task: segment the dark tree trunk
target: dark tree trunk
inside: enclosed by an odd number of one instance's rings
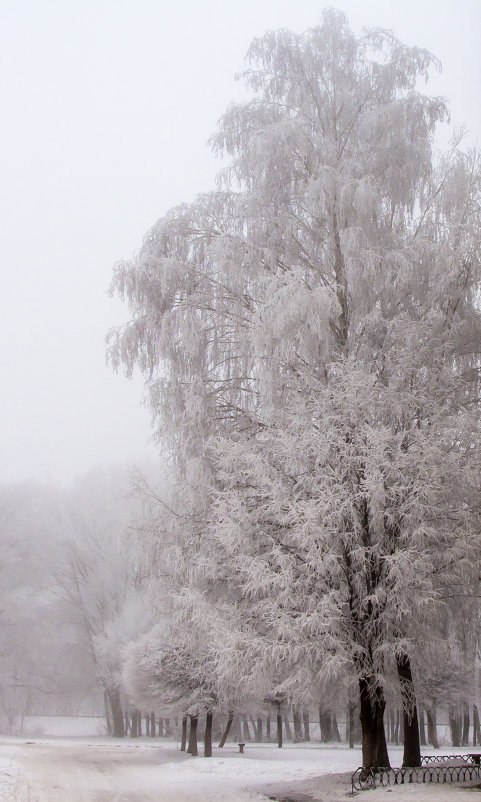
[[[257,718],[256,725],[256,741],[258,742],[262,742],[262,732],[263,726],[262,717],[258,716]]]
[[[319,716],[320,732],[321,742],[328,743],[331,739],[332,718],[330,712],[325,710],[320,705],[319,710]]]
[[[435,749],[439,749],[439,744],[437,736],[437,722],[436,711],[435,707],[432,708],[426,707],[426,712],[428,735],[428,740]]]
[[[304,708],[302,715],[303,722],[304,738],[305,741],[310,741],[310,728],[309,711],[305,709]]]
[[[268,741],[271,737],[271,719],[270,715],[267,715],[266,720],[266,738]]]
[[[473,705],[473,746],[481,745],[481,732],[479,716],[478,710],[476,705]]]
[[[449,720],[451,733],[452,743],[452,747],[457,747],[461,746],[461,721],[455,706],[450,704],[449,709]]]
[[[341,738],[338,726],[336,714],[332,712],[331,727],[331,735],[332,739],[338,742],[341,742]]]
[[[142,736],[142,715],[140,711],[137,711],[137,732],[138,736]]]
[[[394,741],[396,745],[399,745],[400,741],[400,712],[398,708],[395,713],[394,737]]]
[[[420,708],[419,713],[419,724],[420,742],[421,746],[427,746],[426,734],[425,721],[425,717],[424,708]]]
[[[108,693],[107,688],[104,691],[104,708],[106,721],[107,731],[108,735],[113,735],[113,725],[110,705]]]
[[[249,727],[247,716],[243,716],[242,719],[243,738],[244,742],[249,742],[251,741],[251,737]]]
[[[283,744],[282,731],[282,714],[280,701],[276,703],[277,709],[276,717],[277,733],[277,742],[278,748],[282,748]]]
[[[156,733],[156,729],[155,714],[152,712],[150,715],[150,733],[151,737],[155,737]]]
[[[403,752],[403,767],[417,767],[421,766],[421,757],[418,716],[414,686],[409,658],[405,655],[396,657],[397,672],[401,690],[402,706],[404,751]]]
[[[112,714],[113,736],[116,737],[123,737],[125,733],[124,728],[124,719],[119,690],[114,688],[114,689],[108,691],[108,698],[110,709]]]
[[[294,737],[294,741],[299,742],[303,740],[302,730],[301,721],[302,723],[300,709],[297,707],[293,707],[293,715]]]
[[[233,740],[238,742],[243,740],[243,736],[241,722],[241,715],[236,715],[233,722],[232,727],[231,737]]]
[[[248,719],[252,728],[252,739],[255,741],[257,737],[256,735],[257,731],[257,723],[253,716],[249,715]]]
[[[132,731],[130,716],[128,712],[129,711],[125,711],[124,720],[124,731],[126,735],[130,732],[131,735]]]
[[[288,716],[286,713],[283,717],[284,724],[286,737],[287,740],[293,741],[293,737]]]
[[[362,743],[362,729],[361,724],[360,715],[355,715],[354,738],[355,743],[363,744]],[[358,708],[358,705],[356,705],[356,708]]]
[[[198,716],[190,715],[190,720],[189,739],[187,751],[189,753],[193,756],[198,756],[197,734]]]
[[[204,757],[212,757],[212,735],[213,713],[210,711],[206,713],[206,717],[204,739]]]
[[[372,680],[361,678],[359,682],[360,694],[360,717],[362,732],[362,760],[364,768],[374,769],[380,767],[389,767],[390,765],[385,736],[383,721],[385,706],[384,692],[378,685],[370,694],[369,689]]]
[[[170,721],[170,717],[166,717],[166,718],[162,720],[163,730],[163,734],[167,737],[171,734]]]
[[[412,711],[403,710],[404,747],[403,754],[403,767],[421,767],[421,758],[420,741],[419,726],[416,707]]]
[[[346,739],[349,744],[349,748],[354,748],[355,744],[355,715],[356,703],[350,702],[347,708],[347,714],[346,718],[347,720],[347,735]]]
[[[470,726],[469,705],[465,700],[463,703],[463,718],[462,741],[462,746],[466,746],[469,745],[469,732]]]
[[[158,735],[162,737],[164,733],[164,721],[162,717],[159,717],[158,724]]]
[[[150,736],[150,716],[151,715],[147,714],[145,716],[145,728],[146,736]]]
[[[387,720],[388,734],[388,740],[392,743],[394,742],[395,720],[394,710],[390,709],[387,715],[388,721]]]
[[[219,748],[223,748],[230,731],[234,717],[234,713],[230,710],[228,717],[226,725],[219,744]]]
[[[187,735],[187,716],[183,716],[182,721],[181,747],[180,748],[181,751],[186,751]]]

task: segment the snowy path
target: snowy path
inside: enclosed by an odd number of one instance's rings
[[[249,802],[266,798],[257,791],[259,787],[282,779],[297,783],[319,772],[318,760],[319,750],[299,750],[286,748],[282,753],[271,746],[248,747],[245,755],[239,755],[236,747],[231,745],[222,750],[215,749],[213,759],[193,758],[179,751],[178,744],[151,744],[147,741],[132,742],[94,741],[89,742],[70,739],[41,740],[23,742],[12,739],[0,746],[0,758],[16,761],[24,766],[25,782],[20,782],[16,797],[12,795],[10,782],[4,795],[0,794],[0,802],[58,802],[158,802]]]
[[[193,758],[180,752],[177,744],[117,741],[110,740],[44,739],[28,742],[13,738],[0,742],[0,802],[155,802],[245,802],[264,801],[275,792],[279,798],[299,802],[349,802],[349,775],[360,756],[359,750],[315,745],[289,745],[280,751],[271,745],[247,745],[245,755],[239,755],[233,744],[222,750],[215,749],[213,759]],[[358,796],[360,802],[464,802],[481,799],[481,793],[475,789],[465,789],[458,785],[436,786],[409,785],[401,787],[364,792]],[[398,749],[391,749],[391,758],[396,762]]]
[[[159,800],[158,785],[161,777],[160,770],[162,765],[171,765],[175,762],[180,763],[184,757],[180,752],[167,753],[145,745],[134,746],[123,744],[93,744],[70,742],[44,741],[12,746],[1,751],[25,766],[27,795],[22,789],[18,802],[24,802],[24,797],[30,802],[116,802],[134,802]]]

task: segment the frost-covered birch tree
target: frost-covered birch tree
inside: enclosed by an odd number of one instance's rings
[[[231,159],[215,191],[170,212],[153,227],[137,257],[116,267],[111,290],[126,299],[133,314],[130,323],[109,335],[109,353],[114,366],[144,371],[159,436],[171,450],[186,482],[197,487],[200,564],[221,567],[223,580],[249,610],[251,654],[262,664],[291,666],[283,682],[300,690],[313,676],[320,685],[347,673],[357,684],[360,698],[364,767],[389,764],[383,728],[386,682],[397,673],[412,739],[404,760],[412,764],[419,760],[411,663],[428,608],[437,602],[444,582],[463,581],[463,564],[476,558],[479,424],[479,273],[480,161],[476,152],[464,152],[456,137],[446,155],[433,154],[435,125],[448,117],[444,100],[423,95],[417,87],[437,62],[428,52],[401,44],[390,32],[374,29],[355,37],[342,13],[326,10],[319,26],[299,35],[282,30],[253,41],[244,78],[253,93],[252,101],[229,107],[212,139],[213,148]]]

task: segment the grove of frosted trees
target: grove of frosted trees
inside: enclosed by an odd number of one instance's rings
[[[342,13],[328,9],[317,26],[300,35],[281,29],[252,42],[243,76],[252,99],[227,108],[210,143],[223,160],[216,189],[171,210],[153,226],[134,259],[116,265],[111,290],[129,306],[129,322],[108,334],[108,356],[115,369],[142,371],[159,448],[168,464],[169,484],[138,480],[137,501],[126,516],[87,495],[86,509],[99,510],[95,527],[81,515],[55,579],[58,598],[75,613],[71,623],[82,630],[91,672],[103,692],[113,734],[137,727],[126,713],[142,709],[182,727],[182,747],[197,755],[197,722],[205,727],[205,755],[211,755],[213,717],[245,738],[249,722],[258,736],[275,722],[279,746],[290,715],[296,739],[309,738],[309,713],[316,710],[323,740],[337,734],[336,711],[344,710],[351,744],[359,722],[364,767],[389,766],[386,735],[404,738],[404,765],[420,766],[420,743],[426,738],[437,747],[436,712],[442,706],[449,717],[453,742],[467,743],[471,717],[473,736],[479,739],[479,592],[480,572],[481,162],[455,130],[445,152],[437,150],[436,129],[449,119],[445,102],[420,91],[437,62],[428,51],[403,45],[388,31],[374,29],[355,36]]]
[[[244,78],[253,98],[227,109],[210,144],[225,159],[216,189],[172,210],[154,225],[134,260],[117,264],[111,289],[129,304],[130,322],[109,334],[109,356],[115,368],[143,371],[159,442],[170,454],[178,491],[154,536],[160,575],[168,567],[161,595],[179,641],[167,627],[137,646],[142,679],[129,672],[132,690],[170,699],[188,687],[191,706],[236,708],[243,700],[270,699],[305,707],[333,695],[358,707],[362,730],[363,766],[389,765],[383,723],[387,696],[398,693],[402,701],[406,765],[419,765],[418,696],[436,695],[436,671],[474,660],[479,579],[480,311],[480,160],[455,132],[445,153],[435,151],[435,128],[449,117],[444,99],[425,96],[419,88],[437,62],[427,51],[403,45],[389,32],[375,28],[355,37],[341,12],[327,10],[319,26],[299,35],[280,29],[252,42]]]

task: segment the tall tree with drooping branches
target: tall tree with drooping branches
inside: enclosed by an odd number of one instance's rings
[[[172,210],[153,227],[137,257],[116,267],[112,289],[126,299],[133,314],[131,322],[109,335],[109,354],[114,365],[144,371],[158,434],[174,455],[184,480],[196,488],[198,502],[197,533],[190,541],[207,573],[217,570],[249,611],[250,642],[258,660],[292,666],[285,682],[300,686],[300,676],[314,676],[319,684],[348,670],[359,684],[364,767],[389,765],[383,727],[386,683],[393,672],[401,684],[406,726],[416,720],[411,666],[426,607],[435,603],[446,580],[462,582],[464,565],[474,558],[478,523],[479,345],[480,161],[476,152],[463,152],[456,138],[446,155],[433,156],[434,128],[448,116],[443,100],[422,95],[417,86],[436,62],[427,51],[402,45],[390,32],[374,29],[355,37],[342,13],[326,10],[319,26],[299,35],[281,29],[254,41],[247,55],[251,66],[244,75],[253,100],[229,108],[212,139],[213,148],[231,159],[220,175],[218,190]],[[419,743],[413,741],[403,760],[419,761]]]

